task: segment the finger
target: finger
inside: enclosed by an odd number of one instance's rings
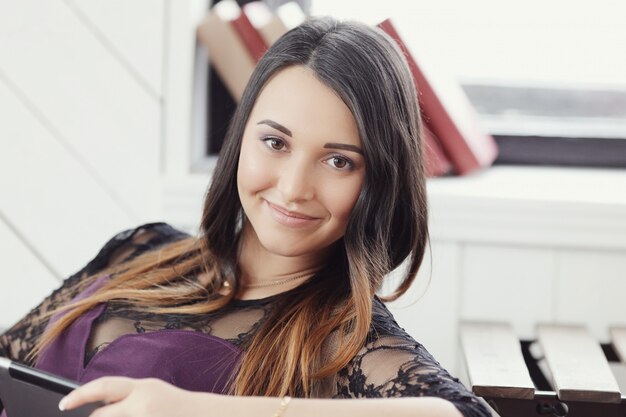
[[[133,415],[128,409],[128,404],[126,404],[126,401],[121,401],[116,403],[100,407],[93,411],[88,417],[127,417]]]
[[[86,404],[100,401],[109,402],[117,402],[125,398],[132,391],[133,381],[131,378],[121,377],[103,377],[90,382],[74,390],[60,401],[59,405],[59,409],[64,410],[70,410]]]

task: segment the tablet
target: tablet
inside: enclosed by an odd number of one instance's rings
[[[8,417],[62,417],[88,417],[100,404],[89,404],[77,409],[63,412],[58,409],[58,403],[64,396],[80,385],[73,381],[33,368],[17,363],[5,358],[0,358],[0,401],[3,405]]]

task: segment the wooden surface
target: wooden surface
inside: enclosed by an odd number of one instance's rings
[[[478,323],[466,322],[461,324],[461,342],[471,386],[474,393],[480,396],[533,399],[535,390],[522,356],[519,342],[509,325],[498,323]]]
[[[553,382],[559,398],[564,401],[619,402],[621,397],[619,388],[606,359],[599,344],[585,327],[577,326],[540,325],[537,329],[538,340],[542,348],[553,378]]]
[[[613,346],[621,362],[626,363],[626,327],[619,327],[615,326],[610,328],[610,332]]]
[[[609,362],[610,368],[616,380],[621,393],[626,393],[626,363],[618,362]]]

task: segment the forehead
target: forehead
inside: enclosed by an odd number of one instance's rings
[[[356,122],[350,110],[337,94],[318,79],[310,69],[299,66],[292,66],[277,72],[268,82],[259,95],[251,113],[248,124],[255,125],[261,120],[268,119],[275,121],[290,129],[294,138],[309,136],[314,136],[324,140],[336,138],[348,143],[361,145]]]

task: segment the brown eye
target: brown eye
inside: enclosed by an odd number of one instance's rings
[[[333,156],[326,160],[327,164],[334,168],[338,170],[345,171],[350,170],[354,168],[354,166],[353,162],[348,159],[344,157],[338,156]]]
[[[332,160],[334,167],[342,169],[343,168],[347,165],[347,161],[341,158],[334,157]]]
[[[284,143],[282,140],[278,139],[270,139],[270,146],[275,150],[282,150],[284,147]]]
[[[261,139],[269,149],[276,151],[281,151],[285,149],[286,145],[284,141],[282,139],[274,137],[268,137]]]

